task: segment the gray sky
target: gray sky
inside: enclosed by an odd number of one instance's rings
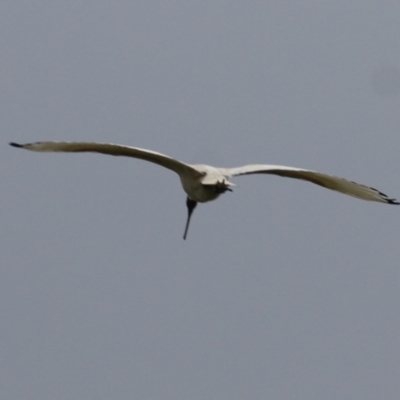
[[[400,94],[400,5],[398,1],[329,2],[304,1],[79,1],[4,1],[0,7],[0,65],[2,140],[0,163],[2,194],[0,241],[1,272],[0,287],[0,398],[9,400],[100,399],[240,400],[245,399],[398,399],[400,395],[400,271],[399,208],[358,200],[303,182],[262,175],[236,178],[237,189],[195,209],[187,242],[182,240],[186,216],[185,195],[175,174],[144,161],[87,154],[37,154],[9,148],[8,141],[73,140],[113,142],[156,150],[187,162],[229,167],[252,163],[269,163],[308,168],[345,177],[377,188],[400,199]]]

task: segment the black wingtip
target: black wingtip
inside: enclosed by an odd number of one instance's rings
[[[380,195],[383,200],[389,204],[398,205],[400,205],[400,201],[399,203],[396,199],[390,198],[387,195],[380,191],[376,189],[372,189],[374,190]]]
[[[400,202],[399,202],[394,199],[387,199],[388,204],[400,205]]]
[[[15,143],[16,142],[10,142],[9,145],[17,148],[23,148],[23,145]]]
[[[383,199],[387,204],[400,205],[400,201],[399,203],[396,199],[389,198],[385,195],[383,193],[379,192],[382,196]]]

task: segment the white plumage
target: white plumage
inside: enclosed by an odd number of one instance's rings
[[[232,168],[218,168],[206,165],[190,165],[157,152],[144,149],[115,144],[80,142],[38,142],[26,144],[9,143],[12,146],[38,152],[92,152],[118,156],[126,156],[149,161],[174,171],[179,175],[183,188],[187,195],[188,216],[184,236],[186,240],[191,215],[198,202],[205,202],[213,200],[226,191],[231,191],[230,187],[235,185],[227,179],[237,176],[252,174],[270,174],[299,179],[311,182],[326,188],[340,192],[360,199],[391,204],[400,204],[383,193],[373,188],[337,177],[309,170],[276,165],[255,164]]]

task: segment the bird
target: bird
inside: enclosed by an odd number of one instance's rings
[[[269,174],[298,179],[310,182],[331,190],[343,193],[360,199],[396,205],[400,204],[397,200],[389,197],[377,189],[338,177],[310,170],[279,165],[253,164],[230,168],[219,168],[203,164],[191,165],[157,152],[145,149],[110,143],[84,142],[55,142],[47,141],[22,144],[10,142],[11,146],[37,152],[70,152],[75,153],[90,152],[110,155],[131,157],[151,162],[173,171],[178,174],[183,188],[187,195],[186,202],[187,216],[183,239],[186,240],[192,214],[198,203],[205,203],[216,199],[222,194],[228,191],[232,192],[232,187],[237,185],[229,181],[230,178],[243,175],[258,174]]]

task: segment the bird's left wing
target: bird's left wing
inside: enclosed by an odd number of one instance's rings
[[[40,142],[24,144],[19,144],[11,142],[11,146],[39,152],[92,152],[106,154],[116,156],[124,156],[136,158],[151,162],[172,170],[180,175],[189,173],[195,176],[201,175],[198,171],[189,165],[160,153],[149,150],[116,144],[106,143],[80,142]]]
[[[385,194],[373,188],[342,178],[321,173],[309,170],[277,165],[257,165],[248,165],[240,167],[222,169],[225,176],[229,177],[252,174],[269,174],[298,179],[308,181],[326,188],[346,194],[360,199],[380,202],[392,204],[400,204],[394,199],[390,198]]]

